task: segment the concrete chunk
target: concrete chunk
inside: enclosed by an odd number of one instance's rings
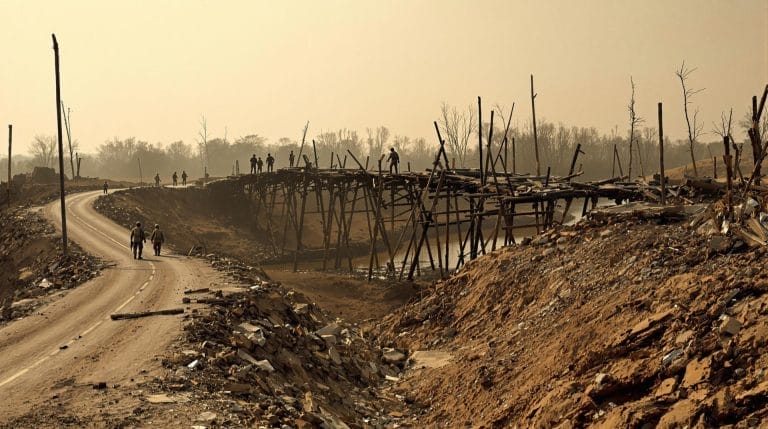
[[[318,336],[329,335],[339,336],[341,332],[341,328],[338,324],[334,323],[331,323],[320,329],[315,332]]]
[[[741,322],[734,318],[729,316],[724,316],[720,325],[719,329],[720,333],[725,334],[732,336],[737,335],[741,327]]]

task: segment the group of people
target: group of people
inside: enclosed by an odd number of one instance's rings
[[[141,225],[141,222],[136,222],[136,226],[130,230],[130,246],[134,259],[142,259],[143,244],[148,240],[145,232]],[[155,224],[154,228],[149,238],[149,239],[153,246],[155,256],[160,256],[162,244],[164,243],[165,239],[164,233],[160,229],[159,225]]]
[[[178,180],[179,176],[175,170],[172,175],[172,180],[173,186],[178,186]],[[182,186],[186,186],[187,184],[187,180],[188,176],[185,170],[183,170],[181,176],[182,182]],[[156,188],[160,186],[161,179],[160,178],[159,173],[156,173],[155,177],[154,178]]]
[[[394,148],[390,148],[390,152],[388,158],[390,174],[399,174],[399,166],[400,160],[399,155]],[[264,162],[261,157],[257,157],[254,153],[250,159],[250,174],[262,173]],[[266,158],[267,168],[267,172],[272,172],[274,169],[275,158],[269,152]],[[297,166],[294,151],[291,150],[288,157],[289,163],[289,167]]]
[[[250,160],[250,174],[262,173],[263,169],[264,162],[261,157],[257,157],[254,153]],[[274,171],[274,167],[275,159],[269,152],[266,158],[267,167],[267,171],[270,172]],[[293,153],[291,150],[291,160],[293,157]]]

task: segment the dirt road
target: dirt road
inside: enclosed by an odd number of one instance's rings
[[[152,256],[151,246],[145,246],[145,260],[133,260],[128,247],[129,231],[93,211],[91,205],[101,191],[72,195],[67,199],[69,237],[88,251],[114,264],[95,279],[71,291],[36,313],[0,328],[0,426],[14,422],[22,425],[31,424],[58,425],[50,418],[65,418],[69,422],[106,423],[121,420],[120,413],[129,413],[139,399],[133,399],[135,384],[159,372],[160,364],[158,357],[181,332],[183,320],[182,316],[163,316],[131,320],[111,321],[110,314],[117,312],[130,312],[182,307],[181,302],[184,288],[207,287],[217,275],[201,262],[178,255]],[[44,207],[45,216],[59,225],[60,206],[56,203]],[[92,384],[106,381],[108,390],[94,390]]]

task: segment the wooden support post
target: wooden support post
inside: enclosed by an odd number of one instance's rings
[[[575,166],[580,153],[584,153],[581,150],[581,144],[579,143],[576,148],[569,170],[567,181],[570,183],[571,177],[574,173]],[[561,221],[561,223],[565,223],[565,221],[573,199],[569,197],[570,198],[566,198],[566,202]]]
[[[512,139],[512,174],[515,175],[516,173],[516,141],[514,136]]]
[[[8,205],[10,208],[11,202],[11,190],[12,168],[12,126],[10,123],[8,126],[8,172],[7,189],[7,193]]]
[[[716,179],[717,179],[717,157],[713,157],[713,178]]]
[[[532,73],[530,79],[531,92],[532,114],[533,125],[534,141],[535,150],[536,168],[536,173],[539,177],[541,174],[539,155],[538,142],[537,126],[536,122],[535,105],[535,99],[537,94],[534,93],[534,78]]]
[[[478,96],[477,101],[478,99],[478,146],[479,162],[480,178],[481,186],[485,185],[485,175],[483,167],[483,157],[482,134],[482,110],[481,97]]]
[[[618,152],[616,144],[614,144],[613,148],[614,154],[614,158],[618,166],[619,172],[619,176],[624,178],[622,166],[621,164],[619,152]]]
[[[333,223],[334,207],[336,198],[335,193],[335,189],[333,185],[329,185],[329,198],[328,207],[325,226],[323,243],[324,247],[323,262],[322,267],[322,271],[326,271],[327,267],[327,260],[328,254],[330,247],[331,238],[331,234],[333,227]]]
[[[662,104],[660,101],[658,104],[658,114],[659,136],[659,149],[660,171],[661,200],[662,205],[666,204],[666,182],[664,165],[663,132],[663,109]]]
[[[723,157],[726,167],[726,181],[727,179],[726,203],[727,207],[726,207],[728,218],[730,220],[733,213],[732,190],[732,167],[729,141],[729,137],[726,135],[724,138],[725,153]]]
[[[312,142],[313,146],[314,162],[314,165],[317,170],[319,168],[318,159],[317,153],[315,140],[313,138]]]
[[[67,255],[67,235],[66,212],[65,196],[63,150],[62,119],[60,89],[59,53],[58,43],[55,34],[52,34],[54,54],[55,58],[55,77],[56,99],[58,138],[59,170],[60,195],[63,249],[63,253]]]
[[[294,260],[293,271],[296,272],[297,271],[299,254],[302,249],[302,243],[303,227],[305,215],[306,202],[307,196],[308,183],[307,174],[307,170],[305,169],[302,174],[301,211],[299,217],[299,222],[296,231],[296,248],[294,256]]]
[[[451,191],[450,187],[446,189],[445,208],[445,262],[444,264],[446,272],[446,275],[449,275],[449,267],[450,239],[450,225]]]

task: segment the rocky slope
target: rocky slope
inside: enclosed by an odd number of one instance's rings
[[[768,272],[765,268],[765,247],[750,251],[743,241],[714,239],[701,235],[682,222],[667,224],[637,219],[613,224],[609,221],[564,228],[535,239],[528,245],[503,249],[470,263],[456,275],[436,285],[421,299],[388,316],[374,328],[379,345],[411,350],[440,350],[451,356],[446,365],[430,368],[411,368],[393,390],[411,401],[410,422],[416,426],[527,427],[669,428],[674,427],[755,427],[768,417],[768,358],[765,353],[768,336]]]

